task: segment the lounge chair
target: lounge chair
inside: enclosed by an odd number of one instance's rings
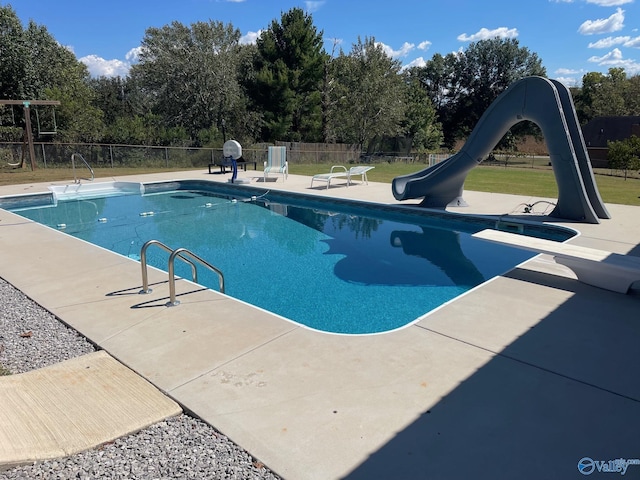
[[[264,164],[264,181],[266,182],[269,174],[274,173],[283,175],[283,182],[288,176],[288,163],[286,159],[286,147],[282,146],[268,146],[268,160]]]
[[[347,186],[350,186],[352,177],[359,175],[361,176],[361,181],[368,184],[366,172],[376,167],[366,165],[364,166],[355,166],[347,170],[346,167],[339,165],[334,165],[329,173],[319,174],[313,176],[311,182],[311,188],[313,188],[314,181],[323,181],[327,183],[327,190],[329,187],[332,179],[337,178],[347,178]]]

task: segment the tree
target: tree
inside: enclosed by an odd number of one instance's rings
[[[331,93],[333,109],[329,116],[336,141],[354,144],[362,150],[375,140],[385,136],[393,137],[402,133],[400,126],[405,117],[406,107],[406,87],[400,74],[401,63],[389,57],[373,38],[367,38],[363,41],[358,37],[358,42],[352,46],[351,52],[347,56],[342,52],[332,62],[332,80],[336,83]]]
[[[635,115],[640,114],[640,77],[636,76],[628,78],[623,68],[611,68],[606,75],[599,72],[590,72],[584,75],[582,81],[582,87],[575,92],[574,99],[579,120],[583,124],[598,116],[612,116]]]
[[[625,92],[626,114],[634,116],[640,115],[640,75],[635,75],[629,78],[628,78]]]
[[[27,76],[29,57],[29,51],[24,36],[24,31],[21,23],[14,10],[10,6],[0,7],[0,98],[9,99],[18,99],[25,98],[25,84],[23,80]]]
[[[453,94],[449,87],[454,84],[453,78],[454,76],[453,67],[456,63],[455,54],[449,54],[445,57],[437,53],[422,67],[411,67],[407,72],[411,78],[418,82],[429,98],[437,112],[442,112],[446,107],[450,98]]]
[[[546,72],[538,56],[524,47],[520,47],[517,39],[507,39],[496,38],[471,43],[465,51],[449,54],[445,57],[437,54],[423,67],[418,67],[420,71],[416,73],[436,107],[438,119],[442,123],[446,144],[451,148],[457,139],[468,135],[475,126],[482,115],[499,94],[515,81],[528,76],[546,76]]]
[[[640,138],[634,135],[633,134],[630,138],[619,141],[612,141],[608,142],[608,159],[610,168],[624,171],[624,178],[627,179],[628,170],[640,170]]]
[[[269,141],[281,140],[314,142],[322,140],[322,101],[321,94],[325,62],[329,59],[323,49],[323,34],[315,29],[311,15],[306,14],[299,8],[293,8],[282,15],[280,24],[274,19],[269,28],[262,32],[257,41],[257,54],[255,58],[255,77],[250,84],[249,91],[255,106],[263,115],[262,139]]]
[[[582,87],[578,89],[574,92],[573,97],[577,115],[581,124],[585,124],[597,115],[594,115],[594,100],[597,96],[605,77],[601,72],[589,72],[582,77]]]
[[[133,108],[130,99],[131,94],[129,82],[125,78],[119,77],[104,77],[94,78],[89,80],[89,85],[93,92],[93,99],[92,104],[104,113],[104,121],[107,126],[113,124],[119,117],[131,117],[136,113]]]
[[[56,41],[49,33],[45,27],[30,21],[28,27],[24,29],[14,11],[9,6],[0,8],[0,87],[0,98],[20,100],[61,100],[61,106],[57,108],[58,139],[65,141],[85,141],[99,138],[102,130],[101,111],[91,106],[92,93],[87,83],[89,76],[86,66],[77,60],[73,53]]]
[[[247,136],[247,127],[253,121],[246,108],[246,98],[239,82],[239,70],[249,52],[239,44],[240,32],[231,25],[213,21],[193,23],[190,27],[175,21],[163,28],[148,28],[143,39],[139,63],[133,66],[130,72],[131,79],[145,98],[152,112],[163,119],[166,127],[183,127],[192,139],[198,139],[201,131],[210,131],[213,127],[220,133],[224,121],[227,129],[240,139]]]
[[[55,141],[72,143],[81,142],[96,142],[102,139],[104,128],[102,117],[102,111],[91,105],[91,92],[85,84],[74,91],[68,88],[55,87],[45,90],[44,98],[60,100],[61,104],[57,109],[56,117],[58,126]]]
[[[404,135],[412,139],[412,148],[418,151],[435,150],[439,149],[442,143],[443,137],[441,126],[436,119],[436,111],[425,89],[423,88],[419,77],[413,75],[414,71],[410,70],[404,73],[406,85],[406,110],[405,117],[401,124],[401,127]]]

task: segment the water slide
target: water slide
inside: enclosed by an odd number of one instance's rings
[[[426,207],[441,208],[451,205],[465,205],[462,195],[464,182],[469,171],[482,162],[512,126],[524,120],[532,121],[540,127],[548,147],[551,162],[558,187],[558,198],[556,206],[550,215],[554,217],[591,223],[599,223],[600,218],[611,218],[598,192],[587,151],[569,90],[561,82],[540,77],[528,77],[514,83],[493,102],[481,117],[464,146],[457,154],[433,166],[414,173],[394,178],[392,184],[393,195],[398,200],[423,198],[421,205]]]

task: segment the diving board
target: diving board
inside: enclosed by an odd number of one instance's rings
[[[634,282],[640,282],[640,257],[618,254],[606,251],[522,235],[490,229],[486,229],[472,235],[473,237],[517,248],[553,256],[556,262],[570,268],[581,282],[604,289],[626,294]]]

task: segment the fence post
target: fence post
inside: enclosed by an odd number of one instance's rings
[[[112,145],[109,146],[109,150],[110,162],[111,168],[113,168],[113,152]]]
[[[166,168],[169,168],[169,164],[168,151],[168,147],[165,147],[165,156]]]

